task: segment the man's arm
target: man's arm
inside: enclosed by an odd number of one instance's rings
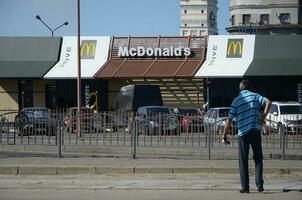
[[[225,124],[222,135],[222,139],[226,138],[227,136],[227,132],[229,128],[231,125],[231,123],[229,119],[227,119],[225,123]]]
[[[268,99],[266,99],[266,103],[265,108],[263,114],[264,115],[260,115],[260,123],[264,123],[264,122],[269,111],[271,107],[271,101]]]

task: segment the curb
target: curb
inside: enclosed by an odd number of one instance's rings
[[[126,175],[134,174],[132,175],[139,174],[155,175],[166,174],[223,174],[239,174],[238,168],[228,168],[206,167],[202,168],[194,167],[135,167],[71,167],[51,167],[47,166],[43,167],[39,166],[0,166],[0,175],[113,175],[128,174]],[[288,175],[298,173],[302,173],[302,168],[264,168],[264,174],[283,175]],[[254,174],[254,169],[250,169],[250,174]]]

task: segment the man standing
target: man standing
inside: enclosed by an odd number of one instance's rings
[[[253,157],[255,164],[255,181],[258,188],[258,192],[264,191],[263,185],[264,183],[262,175],[263,175],[263,160],[261,140],[261,123],[263,123],[270,109],[271,105],[271,101],[268,99],[256,93],[251,92],[250,84],[248,80],[244,80],[239,84],[240,93],[233,101],[231,107],[227,121],[226,121],[222,136],[223,141],[227,142],[227,132],[230,126],[233,119],[235,119],[237,123],[238,133],[238,143],[239,159],[240,177],[242,189],[238,192],[243,193],[249,193],[249,181],[248,164],[249,146],[251,145],[253,152]],[[261,106],[265,108],[264,113],[260,113]]]

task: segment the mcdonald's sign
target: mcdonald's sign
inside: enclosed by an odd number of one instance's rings
[[[81,43],[81,49],[80,53],[81,59],[94,59],[95,57],[96,46],[97,40],[82,40]]]
[[[243,47],[243,39],[228,39],[227,52],[227,53],[226,57],[229,58],[240,58],[242,57]]]

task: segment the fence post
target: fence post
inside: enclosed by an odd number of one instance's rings
[[[212,133],[211,128],[211,124],[210,127],[208,127],[207,131],[208,129],[208,160],[211,160],[211,147],[212,143],[211,145],[212,142],[212,138],[211,131]]]
[[[136,159],[136,147],[137,145],[136,138],[137,140],[136,135],[136,131],[137,133],[136,127],[136,123],[133,119],[131,122],[131,127],[130,125],[131,129],[130,127],[132,138],[131,136],[132,142],[131,140],[132,146],[132,159]]]
[[[286,145],[285,136],[285,125],[283,125],[279,128],[281,129],[282,139],[282,160],[285,160],[285,149]]]
[[[57,121],[57,135],[59,136],[57,136],[58,152],[58,157],[61,158],[62,156],[61,148],[62,142],[62,123],[59,121]]]

